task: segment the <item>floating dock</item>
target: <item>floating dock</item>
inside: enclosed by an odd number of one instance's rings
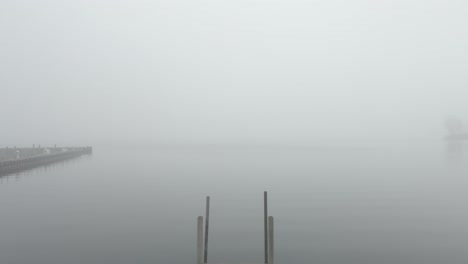
[[[0,149],[0,176],[4,176],[15,173],[58,162],[78,157],[84,155],[92,154],[92,147],[76,147],[56,148],[58,147],[46,148],[37,147],[29,148],[18,148],[6,148]]]

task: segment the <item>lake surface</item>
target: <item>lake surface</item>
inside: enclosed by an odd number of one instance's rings
[[[73,264],[196,263],[196,217],[204,214],[205,196],[211,195],[209,263],[263,263],[263,191],[269,191],[269,213],[275,217],[275,233],[276,263],[293,264],[459,264],[468,262],[468,148],[462,144],[438,142],[407,142],[370,144],[357,146],[336,144],[317,146],[167,146],[138,144],[95,146],[93,155],[16,175],[1,178],[0,191],[1,208],[0,264]]]

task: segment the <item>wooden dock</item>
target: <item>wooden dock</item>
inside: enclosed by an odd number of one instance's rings
[[[35,147],[33,148],[5,148],[0,150],[1,157],[4,158],[0,162],[0,176],[4,176],[15,173],[58,162],[78,157],[83,155],[92,154],[92,147],[75,147],[59,148],[55,147],[51,148],[45,148]]]

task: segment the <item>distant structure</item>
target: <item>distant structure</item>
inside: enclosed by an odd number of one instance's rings
[[[447,129],[449,134],[446,137],[446,139],[451,140],[468,140],[468,133],[464,124],[463,121],[456,117],[452,116],[446,119],[445,122],[446,129]]]
[[[42,149],[34,147],[32,148],[0,148],[0,177],[26,170],[70,159],[85,155],[92,154],[92,147],[80,147],[64,148],[65,151],[54,148],[46,148]]]

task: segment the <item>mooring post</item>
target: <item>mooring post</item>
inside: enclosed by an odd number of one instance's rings
[[[268,216],[267,201],[267,193],[268,192],[264,191],[264,246],[265,262],[263,263],[269,263],[268,260],[268,233],[267,220]]]
[[[208,253],[208,242],[209,224],[209,214],[210,200],[210,196],[207,196],[206,199],[206,207],[205,226],[205,231],[204,256],[204,263],[207,263]]]
[[[203,216],[199,216],[197,220],[197,264],[202,264],[203,262]]]
[[[268,237],[269,235],[268,248],[268,264],[274,264],[274,225],[273,216],[269,216],[268,221],[268,226],[269,232]]]

